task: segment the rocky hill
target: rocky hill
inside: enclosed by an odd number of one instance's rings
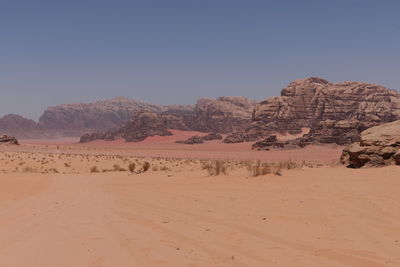
[[[8,114],[0,119],[0,133],[7,133],[17,137],[18,138],[39,138],[42,134],[41,127],[34,121],[15,114]]]
[[[255,101],[242,97],[220,97],[214,100],[210,99],[201,99],[197,101],[195,108],[196,117],[195,118],[195,124],[193,127],[194,130],[205,132],[210,132],[229,133],[246,129],[250,126],[252,114],[256,103]]]
[[[119,126],[130,119],[136,111],[143,110],[155,112],[160,112],[163,110],[161,106],[146,103],[133,100],[128,98],[119,97],[112,99],[90,103],[65,104],[47,108],[39,120],[40,125],[47,130],[53,130],[62,131],[64,135],[79,135],[83,132],[94,131],[104,131],[114,127]]]
[[[400,119],[400,94],[395,91],[378,85],[359,82],[332,83],[320,78],[308,78],[294,81],[281,91],[281,96],[270,98],[256,104],[253,115],[251,125],[244,133],[236,133],[228,138],[228,143],[233,141],[240,142],[246,140],[252,141],[268,136],[274,132],[300,133],[302,128],[312,128],[307,137],[311,142],[334,143],[342,144],[354,141],[362,130],[383,123]]]
[[[154,112],[144,111],[137,111],[134,115],[128,122],[119,127],[114,128],[103,133],[98,133],[86,134],[81,137],[80,142],[83,143],[89,142],[95,140],[103,140],[110,141],[119,139],[123,139],[128,142],[137,142],[141,141],[150,136],[165,136],[172,135],[168,130],[166,122],[162,115]]]

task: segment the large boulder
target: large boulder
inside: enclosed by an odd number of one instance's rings
[[[341,162],[348,167],[353,168],[360,168],[365,166],[374,167],[379,166],[394,165],[392,164],[400,165],[400,120],[393,122],[384,124],[367,129],[361,133],[361,140],[346,147],[343,151],[341,157]]]
[[[0,144],[6,144],[15,145],[19,145],[19,143],[15,137],[10,136],[3,134],[5,135],[0,135]]]

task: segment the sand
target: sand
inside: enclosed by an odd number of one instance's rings
[[[339,148],[317,147],[296,151],[264,152],[268,161],[277,153],[283,158],[298,154],[316,161],[306,165],[298,163],[295,169],[283,169],[280,176],[271,174],[254,177],[247,171],[248,158],[258,158],[258,152],[244,151],[232,161],[226,162],[228,175],[210,176],[199,159],[215,151],[216,158],[222,158],[240,147],[225,151],[212,150],[220,144],[212,144],[181,154],[179,147],[171,150],[169,158],[153,158],[137,152],[133,144],[128,147],[93,145],[89,146],[65,143],[59,145],[38,143],[34,144],[23,144],[19,147],[0,146],[0,267],[81,267],[184,266],[380,266],[400,266],[400,168],[396,166],[374,169],[352,170],[329,163]],[[151,162],[151,169],[144,173],[134,175],[128,171],[114,171],[114,166],[127,169],[128,164],[134,162],[138,171],[145,161]],[[157,151],[158,145],[148,142],[149,150]],[[318,152],[332,157],[316,159]],[[99,173],[89,171],[97,165]]]

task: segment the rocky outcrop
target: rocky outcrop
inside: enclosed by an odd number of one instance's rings
[[[19,145],[19,144],[18,140],[14,137],[6,135],[0,135],[0,144],[6,144],[15,145]]]
[[[194,105],[174,105],[164,106],[145,103],[122,97],[85,104],[66,104],[48,108],[40,118],[39,121],[42,128],[48,131],[57,131],[66,136],[73,136],[80,135],[85,132],[104,132],[112,128],[118,127],[128,121],[138,111],[146,111],[160,114],[169,129],[190,130],[194,130],[204,132],[216,132],[227,133],[238,130],[243,130],[250,125],[251,117],[255,102],[243,97],[221,97],[214,100],[210,99],[201,99]]]
[[[195,130],[205,132],[210,132],[229,133],[243,130],[249,127],[251,122],[252,113],[256,102],[243,97],[220,97],[215,100],[209,99],[201,99],[197,101],[195,108],[195,124],[191,127]]]
[[[15,114],[8,114],[0,119],[0,132],[6,132],[18,138],[39,138],[43,136],[40,126],[34,121]]]
[[[182,141],[176,141],[176,143],[189,144],[201,144],[205,142],[206,141],[217,140],[221,140],[223,139],[222,135],[221,135],[217,133],[210,133],[210,134],[203,136],[196,135],[191,137],[186,140]]]
[[[65,104],[47,108],[39,120],[40,125],[47,130],[56,130],[61,132],[65,135],[79,135],[83,132],[98,131],[105,131],[114,127],[120,126],[131,118],[138,110],[144,110],[154,112],[162,112],[163,108],[160,106],[137,101],[127,98],[119,97],[112,99],[85,104],[81,103],[75,104]]]
[[[400,120],[393,122],[384,124],[367,129],[361,133],[361,140],[348,146],[343,150],[341,158],[341,163],[351,168],[372,167],[391,165],[400,165]]]
[[[172,135],[172,133],[168,131],[168,129],[162,115],[153,112],[145,111],[137,111],[134,115],[129,121],[120,127],[114,128],[110,130],[103,133],[98,133],[86,134],[82,136],[80,142],[83,143],[89,142],[95,140],[104,140],[108,141],[120,139],[123,139],[128,142],[138,142],[143,140],[150,136],[165,136]]]
[[[251,125],[245,132],[245,136],[251,136],[253,140],[255,136],[259,139],[267,137],[276,132],[296,134],[301,132],[302,128],[311,128],[310,134],[306,137],[316,142],[345,144],[353,141],[363,129],[384,123],[400,119],[400,94],[393,90],[377,85],[359,82],[347,82],[335,84],[320,78],[308,78],[294,81],[281,91],[281,96],[270,98],[259,103],[255,107]],[[230,142],[231,137],[227,140]]]

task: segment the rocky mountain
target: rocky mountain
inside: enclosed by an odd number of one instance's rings
[[[194,105],[174,105],[164,106],[145,103],[126,98],[119,97],[113,99],[85,104],[66,104],[48,108],[40,118],[39,122],[44,129],[62,131],[64,135],[76,135],[85,132],[94,132],[105,131],[120,126],[129,120],[139,111],[147,111],[162,114],[168,128],[172,129],[189,130],[196,130],[206,132],[219,132],[226,133],[240,129],[244,129],[249,126],[250,121],[255,102],[242,97],[221,97],[215,100],[207,99],[201,99]]]
[[[110,141],[119,139],[123,139],[128,142],[137,142],[141,141],[150,136],[165,136],[172,135],[172,133],[168,131],[167,124],[164,119],[162,115],[154,112],[144,111],[137,111],[134,115],[128,122],[119,127],[114,128],[103,133],[98,133],[86,134],[81,137],[80,142],[83,143],[89,142],[95,140],[103,140]]]
[[[37,137],[41,136],[41,129],[39,125],[34,121],[15,114],[8,114],[0,119],[0,133],[7,133],[17,137],[18,138],[28,138]]]
[[[359,82],[332,83],[320,78],[308,78],[294,81],[281,91],[281,96],[270,98],[256,104],[252,119],[251,126],[243,132],[234,134],[227,138],[227,142],[253,141],[270,135],[276,132],[289,133],[293,134],[300,133],[302,128],[311,128],[310,132],[307,137],[311,142],[334,143],[342,144],[352,142],[362,130],[383,123],[400,119],[400,94],[395,91],[378,85]]]
[[[120,125],[127,121],[139,110],[144,110],[154,112],[160,112],[164,110],[161,106],[137,101],[128,98],[118,97],[112,99],[90,103],[64,104],[47,108],[39,120],[40,125],[47,130],[53,130],[62,131],[64,135],[79,135],[83,132],[98,131],[105,131],[109,129]]]
[[[250,126],[252,114],[256,103],[255,101],[242,97],[220,97],[214,100],[210,99],[201,99],[197,101],[195,108],[195,125],[193,125],[193,129],[198,131],[207,132],[232,133],[231,132],[243,130]]]
[[[393,122],[384,124],[370,128],[362,132],[361,135],[360,141],[350,145],[344,149],[341,158],[341,162],[348,167],[353,168],[360,168],[365,166],[370,167],[375,167],[389,165],[400,165],[400,120]]]
[[[151,117],[151,123],[160,127],[162,135],[166,135],[165,129],[193,130],[204,132],[213,132],[228,133],[237,130],[242,130],[246,128],[250,125],[252,111],[254,107],[255,102],[243,97],[221,97],[214,100],[210,99],[201,99],[193,106],[165,106],[155,111],[148,111],[144,110],[135,112],[127,124],[119,128],[115,128],[110,131],[106,131],[101,133],[97,132],[93,134],[86,134],[81,138],[81,142],[87,142],[98,139],[109,140],[114,140],[121,137],[130,142],[141,141],[146,134],[149,136],[155,135],[155,129],[148,130],[146,125],[141,122],[143,116]],[[138,134],[138,138],[134,138],[134,134]],[[143,131],[138,127],[143,127]]]

